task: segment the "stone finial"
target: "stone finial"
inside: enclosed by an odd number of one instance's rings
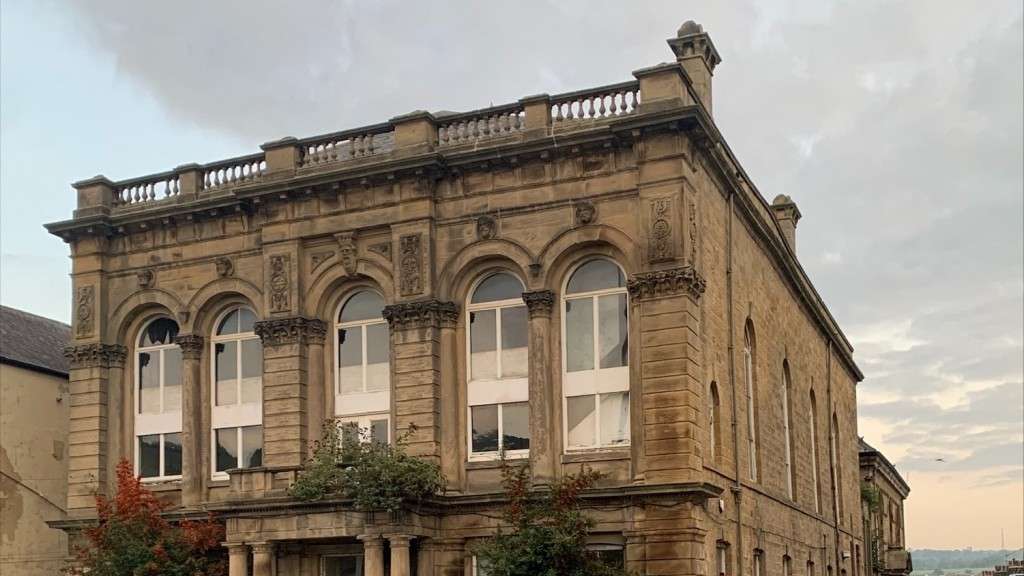
[[[677,32],[677,37],[681,38],[686,36],[703,33],[703,26],[692,20],[688,20],[680,26]]]
[[[781,229],[783,236],[794,252],[796,250],[795,237],[795,232],[798,222],[802,216],[795,202],[788,195],[780,194],[773,201],[771,207],[774,215]]]
[[[667,42],[676,57],[677,62],[684,68],[694,90],[710,114],[712,100],[711,77],[716,66],[721,62],[721,58],[708,33],[704,31],[702,26],[693,21],[687,21],[678,29],[676,37],[668,39]]]

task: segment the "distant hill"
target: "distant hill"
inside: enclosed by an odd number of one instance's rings
[[[913,568],[915,572],[925,572],[938,569],[945,570],[991,568],[998,564],[1004,564],[1008,558],[1024,558],[1024,549],[1010,550],[976,550],[972,549],[954,550],[920,549],[912,549]]]

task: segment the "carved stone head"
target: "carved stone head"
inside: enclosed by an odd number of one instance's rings
[[[580,226],[592,224],[597,218],[596,208],[592,202],[588,201],[582,201],[575,204],[575,218],[576,224]]]
[[[233,275],[234,270],[233,263],[229,257],[218,257],[215,261],[216,270],[219,277],[227,277]]]
[[[150,288],[154,285],[155,281],[155,273],[151,270],[148,269],[137,272],[138,286],[141,288],[146,289]]]
[[[339,259],[344,269],[348,275],[355,275],[357,267],[358,252],[354,233],[341,233],[334,235],[339,245]]]
[[[482,216],[477,219],[476,229],[477,227],[477,235],[479,239],[487,240],[494,238],[497,234],[497,224],[494,218],[490,216]]]

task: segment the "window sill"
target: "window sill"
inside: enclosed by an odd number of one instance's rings
[[[172,478],[170,479],[142,479],[141,482],[146,489],[152,492],[166,492],[180,490],[181,488],[181,478]]]
[[[611,449],[598,449],[562,453],[562,464],[568,464],[586,462],[605,461],[628,460],[631,458],[631,451],[629,447]]]
[[[503,460],[499,458],[489,459],[472,460],[465,462],[465,468],[469,470],[490,469],[501,468],[504,464],[519,465],[530,462],[527,454],[523,456],[509,457]]]

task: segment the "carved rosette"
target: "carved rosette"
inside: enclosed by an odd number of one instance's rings
[[[690,265],[683,267],[637,274],[630,278],[627,284],[627,288],[631,298],[638,299],[656,298],[680,294],[687,294],[696,301],[705,290],[706,282]]]
[[[204,345],[204,337],[193,334],[180,334],[174,338],[174,343],[178,345],[184,359],[198,360],[201,356]]]
[[[254,330],[265,346],[276,346],[303,343],[323,343],[328,326],[322,320],[301,317],[296,317],[272,319],[255,322]]]
[[[554,305],[555,297],[553,292],[549,290],[538,290],[534,291],[523,292],[522,297],[528,309],[531,318],[540,317],[550,317]]]
[[[74,346],[69,346],[64,349],[64,355],[68,360],[71,369],[102,367],[123,367],[127,354],[127,348],[121,345],[94,343]]]
[[[453,327],[458,320],[459,310],[457,305],[452,302],[444,302],[436,300],[426,300],[420,301],[394,304],[386,306],[383,311],[383,316],[393,330],[400,330],[418,328],[441,327]]]

